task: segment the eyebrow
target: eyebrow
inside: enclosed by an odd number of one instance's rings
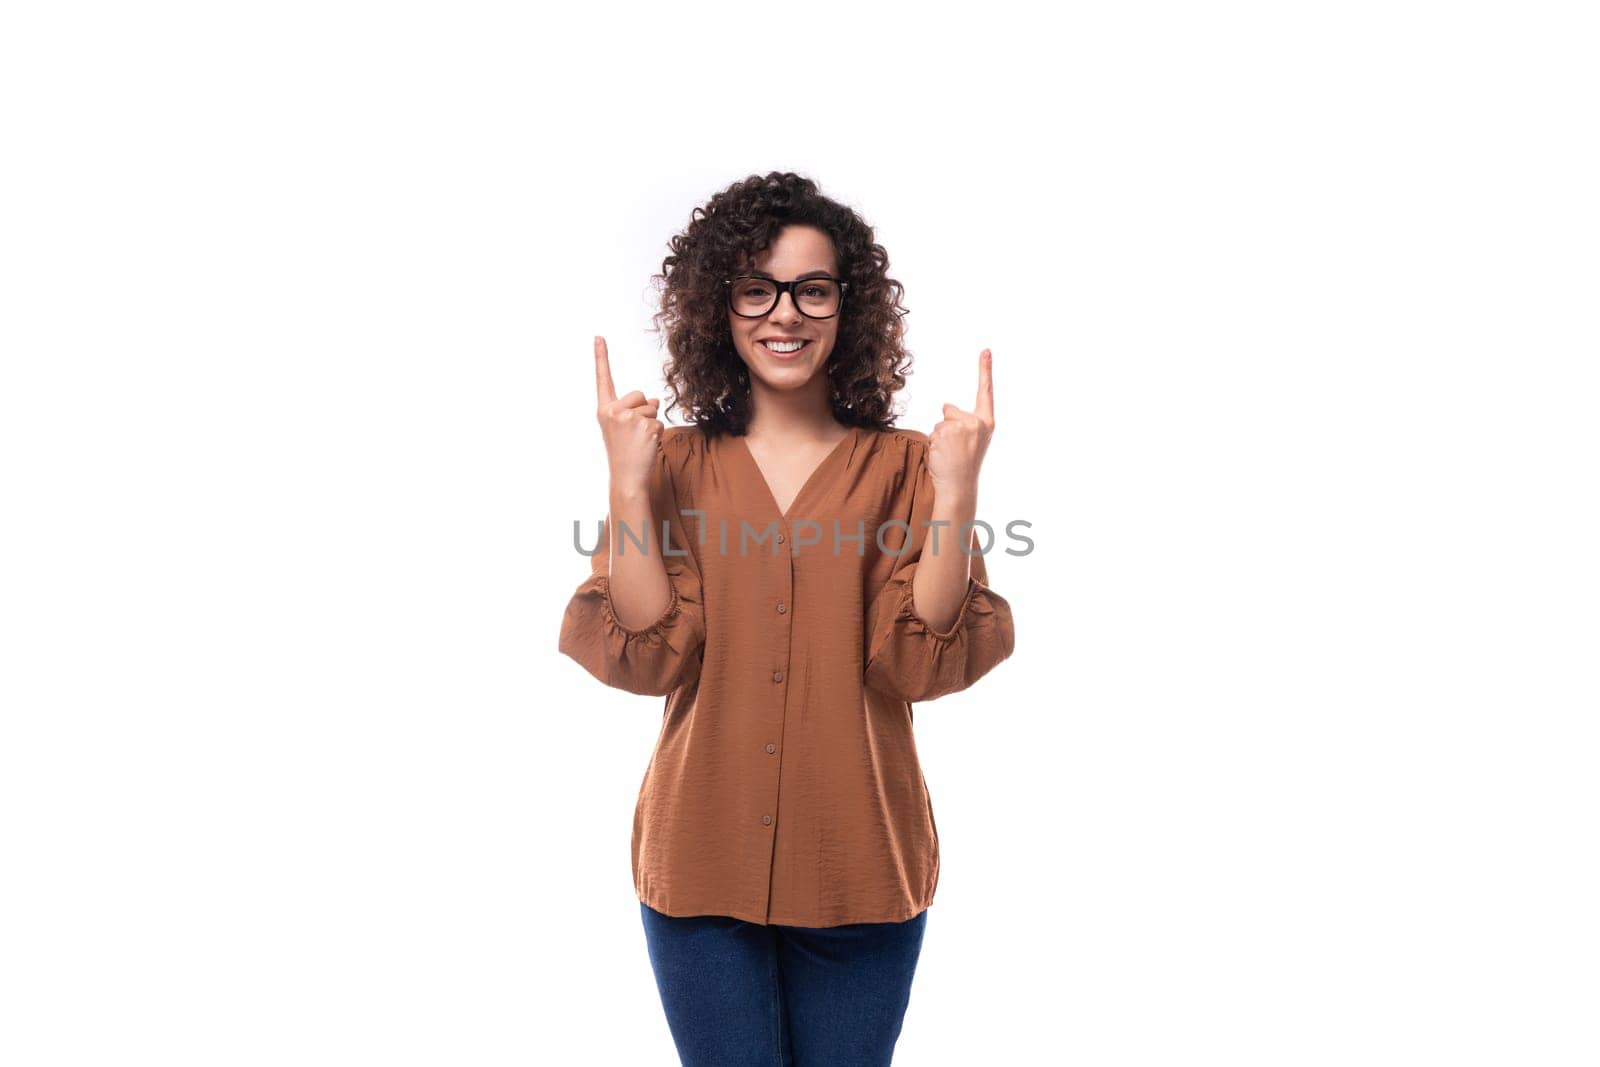
[[[831,277],[831,272],[826,270],[819,269],[806,272],[798,276],[795,280],[802,280],[814,277]],[[759,270],[751,271],[751,276],[777,280],[773,275],[768,272]]]

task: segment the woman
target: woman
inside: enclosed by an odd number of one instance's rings
[[[667,429],[657,418],[659,401],[636,391],[616,396],[604,338],[595,338],[598,416],[610,465],[610,509],[590,571],[567,605],[559,647],[607,685],[666,698],[661,733],[640,790],[633,831],[633,870],[649,952],[672,1035],[684,1064],[887,1065],[900,1030],[939,868],[936,826],[913,740],[911,704],[967,688],[1013,650],[1010,605],[989,587],[975,519],[979,468],[994,427],[989,351],[981,353],[975,410],[948,405],[931,434],[893,427],[892,398],[905,385],[901,286],[886,275],[888,258],[860,217],[795,174],[773,173],[735,183],[695,211],[664,261],[657,328],[667,332],[667,385],[694,425]]]

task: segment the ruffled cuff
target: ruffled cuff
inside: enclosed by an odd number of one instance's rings
[[[593,580],[601,594],[601,606],[606,620],[624,635],[635,640],[664,634],[679,613],[681,600],[675,584],[669,583],[670,602],[668,606],[656,620],[642,629],[631,629],[622,623],[616,614],[609,590],[609,575],[593,575]]]
[[[969,577],[968,585],[955,618],[948,630],[940,632],[915,613],[913,583],[909,581],[904,583],[896,610],[896,620],[909,632],[924,632],[930,637],[939,641],[954,641],[960,632],[971,605],[983,587],[975,578]]]
[[[1009,602],[975,578],[969,576],[968,586],[955,619],[947,630],[937,631],[915,613],[913,582],[908,578],[898,582],[899,589],[886,590],[873,623],[873,635],[864,679],[868,686],[907,701],[926,701],[968,688],[1011,654],[1014,646],[1014,630]]]
[[[568,604],[562,625],[558,648],[606,685],[641,695],[667,695],[696,676],[704,643],[704,627],[699,608],[675,583],[669,583],[670,603],[660,616],[644,628],[631,628],[619,622],[610,595],[608,574],[593,574],[577,588]]]

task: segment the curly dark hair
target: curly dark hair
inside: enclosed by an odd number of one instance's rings
[[[899,413],[893,409],[893,395],[904,387],[912,359],[904,344],[904,286],[887,275],[888,253],[875,241],[873,229],[855,211],[823,195],[814,181],[791,172],[774,172],[737,181],[691,212],[688,228],[671,239],[661,273],[651,277],[660,293],[660,311],[653,316],[655,333],[665,333],[669,356],[665,368],[670,410],[681,407],[704,433],[744,435],[753,411],[749,373],[733,344],[723,281],[754,260],[789,225],[813,225],[831,236],[841,276],[848,284],[835,346],[825,367],[834,417],[845,425],[891,430]]]

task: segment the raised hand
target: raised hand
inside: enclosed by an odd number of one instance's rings
[[[636,390],[617,398],[610,371],[608,349],[603,337],[595,336],[594,345],[598,406],[597,414],[607,453],[612,489],[648,491],[657,459],[659,438],[666,427],[657,418],[659,398],[646,399],[641,391]]]
[[[936,498],[975,502],[981,464],[994,430],[992,366],[992,352],[984,348],[979,357],[979,381],[975,409],[969,412],[947,403],[943,407],[944,419],[936,424],[929,436],[928,465],[935,488]]]

